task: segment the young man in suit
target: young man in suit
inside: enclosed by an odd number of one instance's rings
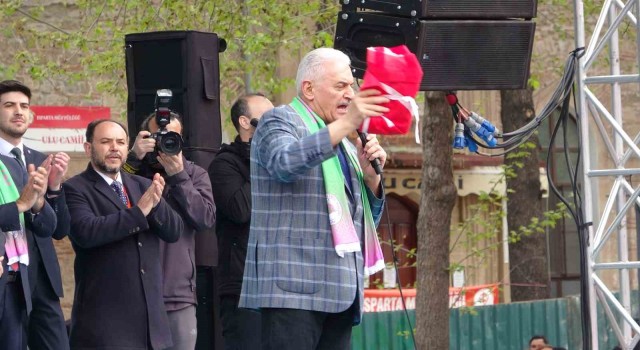
[[[14,158],[0,155],[0,253],[2,267],[0,269],[0,349],[27,349],[27,320],[32,309],[31,296],[31,288],[29,282],[29,271],[31,267],[29,246],[33,244],[33,236],[50,237],[56,225],[56,215],[44,198],[47,186],[47,178],[50,167],[50,157],[37,170],[34,165],[29,165],[28,172]]]
[[[261,308],[263,349],[349,349],[352,325],[359,323],[362,311],[364,274],[384,265],[384,261],[370,259],[362,252],[365,239],[377,242],[375,229],[382,210],[384,197],[380,180],[369,162],[377,157],[383,166],[387,155],[374,136],[370,134],[366,146],[356,137],[351,137],[366,118],[386,113],[389,109],[380,105],[390,101],[372,89],[354,93],[349,59],[343,52],[322,47],[307,54],[298,67],[296,86],[298,95],[290,105],[276,107],[263,115],[254,135],[251,146],[252,211],[249,241],[239,307]]]
[[[162,295],[162,279],[159,251],[160,240],[170,243],[177,241],[184,227],[181,217],[161,198],[166,183],[159,173],[152,180],[120,171],[128,153],[128,134],[124,126],[113,120],[95,120],[88,125],[86,133],[85,153],[92,158],[87,169],[64,183],[71,220],[70,237],[76,254],[75,265],[76,297],[73,304],[70,337],[71,348],[132,349],[163,349],[172,345],[171,333]]]
[[[33,349],[65,350],[70,348],[60,302],[63,292],[60,268],[51,236],[44,237],[34,236],[29,246],[30,260],[29,275],[33,308],[30,315],[28,329],[29,347]],[[14,80],[0,81],[0,102],[2,106],[0,113],[0,154],[14,158],[24,168],[31,164],[37,167],[47,159],[46,155],[24,145],[22,138],[32,120],[30,110],[31,90],[26,85]],[[69,232],[69,215],[61,185],[68,167],[69,156],[61,151],[51,155],[51,169],[48,176],[47,192],[45,198],[57,215],[57,225],[52,237],[58,240],[63,239]]]

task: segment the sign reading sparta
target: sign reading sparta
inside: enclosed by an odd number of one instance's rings
[[[83,145],[85,141],[85,134],[87,125],[92,121],[98,119],[109,119],[111,115],[109,107],[80,107],[58,106],[31,106],[33,120],[23,138],[25,145],[31,148],[44,152],[84,152]]]
[[[487,285],[470,286],[459,288],[449,287],[450,308],[480,306],[497,304],[499,301],[499,284],[489,284]],[[398,289],[365,289],[364,306],[364,312],[377,312],[400,311],[404,308]],[[410,310],[415,309],[416,301],[416,289],[403,289],[403,292],[406,309]]]
[[[403,306],[399,291],[396,289],[365,289],[365,294],[363,306],[365,312],[377,312],[396,311],[400,311],[404,309]],[[410,310],[415,309],[415,305],[416,289],[403,289],[403,294],[405,301],[406,308]]]

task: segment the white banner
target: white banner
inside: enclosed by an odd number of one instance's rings
[[[47,153],[54,152],[84,152],[83,144],[85,137],[86,129],[48,128],[29,128],[23,137],[23,141],[26,146],[39,151]]]

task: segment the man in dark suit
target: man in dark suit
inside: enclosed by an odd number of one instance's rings
[[[29,284],[30,253],[27,247],[33,244],[32,236],[50,237],[56,226],[56,215],[44,198],[47,186],[47,178],[51,161],[50,157],[37,170],[33,165],[29,165],[28,172],[13,158],[0,155],[0,214],[0,252],[2,268],[0,268],[0,349],[27,349],[27,320],[32,307],[31,300],[31,288]],[[6,108],[7,104],[2,104],[2,109]]]
[[[43,349],[60,350],[69,349],[68,338],[60,302],[63,292],[60,269],[54,245],[50,236],[43,237],[33,236],[33,244],[28,245],[31,264],[29,274],[33,307],[33,311],[30,315],[28,330],[29,348],[39,350]],[[31,123],[29,109],[31,94],[29,87],[15,80],[0,81],[0,99],[4,104],[10,103],[12,108],[4,110],[0,120],[0,153],[13,158],[24,167],[33,164],[37,166],[43,163],[48,157],[44,154],[24,146],[22,137]],[[52,155],[47,191],[45,198],[57,214],[57,225],[52,237],[58,240],[63,239],[69,232],[69,215],[61,185],[64,176],[68,168],[69,156],[61,151]],[[21,103],[24,108],[17,108]]]
[[[70,237],[76,254],[75,265],[75,297],[72,313],[70,340],[71,348],[132,349],[163,349],[172,345],[171,333],[162,295],[162,279],[159,251],[160,239],[169,243],[177,241],[184,227],[181,217],[161,197],[166,182],[158,173],[151,180],[119,171],[128,154],[128,135],[125,128],[118,122],[104,119],[91,122],[87,128],[84,148],[91,161],[86,170],[64,183],[71,220]]]

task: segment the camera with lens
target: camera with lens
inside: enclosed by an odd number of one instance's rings
[[[152,133],[150,137],[156,140],[156,146],[154,152],[147,155],[147,160],[152,163],[157,163],[157,152],[159,151],[169,155],[174,155],[179,153],[183,147],[183,140],[180,134],[172,131],[167,130],[167,126],[171,121],[171,116],[172,112],[170,108],[172,100],[172,94],[171,90],[165,89],[157,90],[155,98],[155,120],[159,129],[156,133]]]

